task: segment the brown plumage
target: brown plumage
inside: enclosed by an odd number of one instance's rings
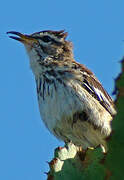
[[[113,117],[116,113],[113,101],[106,91],[104,89],[101,84],[92,72],[84,66],[74,60],[72,48],[72,43],[66,40],[67,33],[63,31],[54,31],[49,30],[30,34],[32,35],[24,35],[20,33],[12,31],[7,33],[11,33],[20,37],[10,36],[10,37],[17,40],[21,41],[25,46],[30,59],[31,68],[35,76],[37,89],[37,93],[40,113],[43,121],[48,129],[58,138],[66,142],[72,141],[76,146],[81,146],[85,149],[89,147],[95,147],[101,144],[106,150],[105,138],[109,136],[111,132],[111,122]]]

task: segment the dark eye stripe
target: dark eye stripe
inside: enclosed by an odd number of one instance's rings
[[[43,37],[39,36],[35,36],[37,37],[32,37],[34,38],[38,40],[38,39],[44,41],[42,42],[47,42],[45,43],[50,42],[51,42],[58,45],[62,45],[62,43],[55,40],[49,36],[41,36]]]
[[[41,36],[37,36],[32,38],[43,40],[41,41],[47,42],[54,41],[51,37],[47,36],[39,37]]]
[[[41,39],[43,40],[41,41],[48,42],[52,41],[52,38],[48,36],[43,36]]]

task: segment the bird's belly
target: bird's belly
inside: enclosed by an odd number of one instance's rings
[[[76,95],[71,89],[67,87],[65,88],[63,84],[47,84],[46,82],[45,86],[44,93],[42,89],[42,93],[41,95],[39,94],[38,96],[39,108],[41,116],[42,119],[49,130],[53,133],[54,133],[54,128],[57,126],[55,125],[61,124],[61,121],[66,121],[72,117],[74,113],[78,111],[83,110],[83,103],[79,101],[79,99]]]
[[[65,85],[59,83],[57,84],[53,83],[49,84],[45,82],[45,84],[43,84],[41,89],[41,93],[38,93],[38,99],[40,112],[42,119],[44,122],[47,128],[57,137],[63,140],[64,141],[71,141],[78,146],[81,145],[85,148],[89,147],[90,146],[94,147],[100,144],[104,144],[104,138],[109,135],[111,131],[110,122],[112,118],[108,112],[100,105],[98,103],[95,99],[90,100],[90,95],[85,92],[81,88],[80,86],[76,85],[76,83],[72,83],[73,87],[69,83],[65,88]],[[74,115],[78,112],[83,112],[83,111],[87,113],[88,117],[88,121],[84,120],[86,119],[77,118],[75,122],[74,121]]]

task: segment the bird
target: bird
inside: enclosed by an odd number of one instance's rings
[[[73,45],[71,41],[67,40],[68,33],[63,30],[53,31],[55,30],[43,30],[45,31],[36,32],[29,35],[14,31],[7,32],[10,38],[21,42],[25,46],[27,53],[29,57],[30,66],[34,75],[36,83],[36,88],[40,114],[43,121],[45,125],[51,133],[59,139],[67,143],[71,142],[77,146],[82,147],[85,151],[89,148],[96,148],[101,145],[103,152],[107,151],[106,139],[111,135],[112,130],[111,123],[116,113],[114,102],[110,96],[103,87],[92,71],[88,69],[85,65],[81,64],[75,60],[73,52]]]

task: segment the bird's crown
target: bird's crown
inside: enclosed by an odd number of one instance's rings
[[[48,37],[46,39],[50,39],[48,40],[52,39],[51,40],[53,39],[59,41],[65,40],[66,36],[67,38],[68,33],[63,30],[57,31],[47,30],[43,30],[45,31],[36,32],[30,35],[33,37],[39,38],[37,37],[42,38],[45,40],[45,38],[42,37]]]

